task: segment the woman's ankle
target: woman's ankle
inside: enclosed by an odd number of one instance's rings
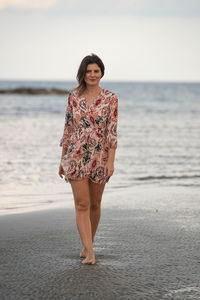
[[[87,252],[87,253],[92,254],[94,254],[94,250],[91,246],[91,248],[86,248],[85,246],[85,248]]]

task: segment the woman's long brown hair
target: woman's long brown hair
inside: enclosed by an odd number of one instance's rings
[[[77,78],[78,83],[78,86],[74,89],[76,89],[78,93],[78,97],[84,92],[86,88],[86,84],[84,79],[87,69],[88,64],[94,64],[94,63],[98,65],[101,70],[101,79],[104,75],[105,67],[101,59],[96,55],[92,53],[92,54],[87,56],[82,59],[84,60],[82,60],[78,70],[76,80]]]

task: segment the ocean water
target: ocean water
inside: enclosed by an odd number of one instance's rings
[[[200,83],[106,82],[102,81],[100,86],[118,94],[119,104],[118,137],[118,147],[116,152],[115,169],[114,173],[106,187],[105,193],[119,195],[130,194],[135,190],[150,188],[184,188],[188,187],[198,193],[200,185]],[[68,95],[11,95],[5,94],[0,96],[0,127],[1,131],[0,138],[0,199],[1,203],[0,210],[1,214],[21,212],[29,210],[35,210],[48,206],[72,205],[71,186],[58,176],[58,169],[60,161],[61,151],[59,144],[63,132],[65,112]],[[22,87],[35,87],[69,89],[76,86],[76,82],[42,81],[0,81],[0,89]]]

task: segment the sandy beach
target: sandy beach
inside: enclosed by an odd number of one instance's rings
[[[182,300],[195,299],[200,299],[200,287],[199,283],[200,265],[200,257],[199,246],[200,242],[198,193],[189,199],[183,192],[182,197],[183,201],[177,201],[178,197],[174,197],[174,205],[166,208],[165,201],[157,197],[152,197],[150,206],[146,205],[144,200],[133,209],[120,209],[103,207],[101,221],[96,236],[94,247],[96,255],[96,265],[82,265],[79,256],[81,244],[76,227],[74,209],[64,208],[17,214],[7,215],[0,217],[1,251],[1,299],[27,299],[118,299],[134,299],[138,300],[153,299],[178,299]],[[173,200],[173,194],[164,197]]]

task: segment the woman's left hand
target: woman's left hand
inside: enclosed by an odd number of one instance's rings
[[[105,166],[104,173],[105,171],[104,176],[104,177],[108,177],[112,176],[112,175],[114,171],[114,163],[112,161],[108,161]]]

